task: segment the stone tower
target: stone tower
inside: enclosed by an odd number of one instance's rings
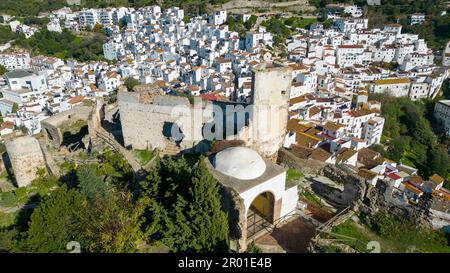
[[[10,140],[5,143],[7,154],[13,170],[17,186],[22,187],[30,185],[33,180],[37,177],[37,172],[39,168],[46,168],[45,159],[38,141],[36,138],[29,136],[21,136]]]
[[[263,156],[268,158],[272,158],[276,156],[278,150],[282,145],[285,136],[288,117],[289,96],[291,87],[292,75],[292,68],[278,63],[261,63],[253,68],[252,83],[252,117],[249,125],[250,141],[251,147],[256,150]]]

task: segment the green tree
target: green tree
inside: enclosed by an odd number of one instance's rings
[[[0,65],[0,76],[5,74],[7,71],[7,70],[4,66]]]
[[[110,192],[109,189],[109,185],[104,181],[104,177],[99,174],[99,171],[96,165],[86,165],[81,167],[77,172],[78,181],[78,185],[80,193],[86,197],[86,198],[92,202],[100,202],[100,200],[104,200],[108,197]]]
[[[189,210],[188,214],[193,227],[194,240],[192,243],[192,248],[197,251],[205,252],[218,251],[226,251],[228,234],[228,225],[227,214],[221,210],[221,204],[219,192],[219,186],[216,180],[209,172],[203,157],[199,161],[197,166],[194,171],[192,179],[192,185],[189,192],[191,199],[189,205]]]
[[[447,177],[448,173],[450,170],[450,159],[447,152],[446,148],[442,147],[437,147],[430,149],[428,152],[428,164],[427,164],[430,170],[430,175],[434,173],[436,173],[443,177]]]
[[[262,249],[256,245],[255,241],[253,240],[247,247],[246,251],[244,252],[249,253],[262,253]]]
[[[127,78],[124,82],[124,86],[125,85],[128,91],[132,91],[134,87],[135,86],[140,84],[140,82],[138,80],[131,77]]]
[[[384,135],[385,135],[392,138],[398,137],[400,135],[401,127],[396,117],[390,116],[385,116],[385,124],[383,130]]]
[[[159,173],[160,179],[154,174],[152,180],[157,183],[157,192],[153,213],[161,225],[162,240],[172,251],[179,252],[189,251],[202,252],[226,251],[227,247],[228,227],[227,215],[221,209],[221,201],[219,193],[219,185],[209,172],[202,157],[192,169],[192,162],[190,162],[183,157],[175,161],[171,159],[164,161],[161,165]]]
[[[429,121],[422,117],[418,119],[418,121],[413,128],[413,134],[412,134],[416,141],[425,145],[433,145],[437,142],[436,136],[433,132],[430,125]]]
[[[9,26],[0,25],[0,44],[3,44],[9,42],[14,39],[17,35],[16,33],[13,33],[9,27]]]
[[[97,23],[92,29],[93,32],[100,33],[104,33],[103,26],[101,24]]]
[[[68,242],[78,239],[79,235],[76,228],[76,224],[79,219],[80,212],[84,211],[86,206],[81,195],[76,190],[69,190],[64,186],[55,191],[50,195],[45,197],[39,207],[35,209],[31,217],[30,225],[26,234],[26,238],[23,242],[22,248],[26,251],[33,252],[67,252],[66,247]]]
[[[234,17],[235,16],[229,15],[227,19],[227,24],[228,26],[230,31],[235,31],[236,29],[236,21]]]
[[[18,242],[19,233],[18,229],[13,228],[13,229],[0,230],[0,253],[10,253],[15,251],[16,246]]]
[[[17,103],[13,103],[12,110],[11,109],[12,113],[17,113],[17,112],[19,109],[19,107]]]
[[[402,157],[409,143],[409,138],[404,136],[399,136],[389,141],[388,156],[389,158],[395,161],[399,161]]]
[[[255,25],[257,21],[258,17],[254,15],[251,15],[249,19],[244,23],[244,25],[248,31],[249,30],[252,29]]]
[[[146,205],[145,198],[133,203],[131,194],[122,192],[109,195],[109,199],[97,200],[81,213],[81,218],[77,228],[81,231],[80,233],[79,242],[87,252],[117,253],[130,252],[137,252],[139,244],[144,242],[145,237],[141,226],[143,222],[143,213]]]

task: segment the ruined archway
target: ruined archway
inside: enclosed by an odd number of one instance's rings
[[[274,221],[275,198],[273,193],[267,191],[259,194],[252,202],[247,212],[247,238],[251,238],[258,234],[271,225]]]

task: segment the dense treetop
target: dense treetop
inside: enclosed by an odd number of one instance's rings
[[[137,8],[152,5],[160,5],[164,8],[175,6],[185,9],[189,13],[201,13],[206,12],[206,8],[208,4],[212,5],[227,2],[227,0],[150,0],[80,0],[81,5],[75,5],[69,6],[73,9],[88,8],[125,7],[135,7]],[[13,0],[2,0],[0,3],[0,13],[4,13],[19,16],[36,16],[41,13],[48,12],[67,6],[67,0],[23,0],[19,1]]]
[[[80,243],[82,252],[106,252],[110,253],[129,252],[152,252],[155,246],[165,245],[170,252],[207,252],[228,251],[228,217],[221,207],[222,200],[219,194],[219,185],[208,171],[203,158],[156,160],[154,167],[149,171],[148,176],[140,185],[135,182],[131,168],[122,156],[107,150],[97,156],[99,163],[77,165],[67,162],[62,165],[62,175],[58,177],[46,175],[44,170],[40,171],[37,179],[32,184],[38,186],[46,184],[52,189],[46,194],[33,196],[33,201],[39,204],[34,210],[25,210],[12,226],[0,229],[0,252],[69,252],[66,247],[68,242],[75,241]]]

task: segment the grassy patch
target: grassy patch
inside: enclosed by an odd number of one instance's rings
[[[142,150],[136,149],[138,150],[134,150],[134,154],[140,165],[146,165],[154,156],[152,151],[146,150]]]
[[[6,208],[15,206],[19,204],[20,202],[20,198],[13,192],[3,192],[1,193],[0,194],[0,206],[2,207],[6,207]]]
[[[322,206],[322,204],[319,198],[313,193],[306,189],[303,189],[300,195],[304,197],[307,200],[313,203],[314,204],[318,204],[316,205]]]
[[[286,178],[287,182],[290,182],[301,179],[304,175],[303,173],[298,171],[294,169],[288,169],[287,172],[287,176]]]
[[[83,127],[88,125],[87,122],[87,121],[82,120],[78,120],[75,122],[70,124],[68,121],[66,126],[64,126],[63,134],[65,132],[78,133],[81,129]]]
[[[395,253],[414,252],[450,253],[450,247],[444,234],[425,228],[419,228],[415,226],[407,220],[400,220],[389,214],[385,213],[379,213],[371,218],[372,225],[358,225],[352,219],[346,222],[333,228],[332,231],[335,235],[330,235],[341,242],[361,252],[366,252],[366,246],[368,242],[373,241],[379,242],[381,247],[381,252],[391,252]],[[339,237],[339,235],[347,236],[355,239],[353,240]]]
[[[415,225],[407,219],[400,219],[386,212],[379,212],[371,218],[371,229],[379,236],[388,240],[393,243],[392,247],[397,252],[404,252],[408,251],[419,252],[446,253],[450,253],[450,247],[445,234],[426,228],[421,228]]]
[[[310,26],[312,24],[317,22],[319,20],[316,18],[311,18],[295,17],[291,17],[289,18],[284,20],[284,22],[285,24],[295,28],[306,28]]]

